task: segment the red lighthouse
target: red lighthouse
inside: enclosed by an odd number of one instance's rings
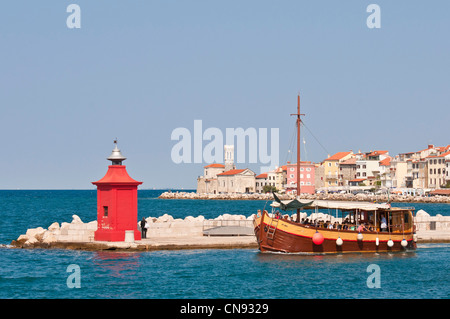
[[[115,140],[115,147],[111,154],[107,159],[113,162],[108,166],[108,170],[105,176],[101,180],[92,183],[97,186],[97,219],[98,225],[95,234],[95,240],[100,241],[125,241],[125,231],[134,231],[134,240],[141,240],[141,235],[137,228],[137,186],[143,183],[131,178],[128,174],[125,166],[121,163],[126,159],[121,153],[117,146],[117,141]]]

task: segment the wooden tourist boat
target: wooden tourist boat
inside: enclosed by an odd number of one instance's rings
[[[260,251],[264,252],[303,253],[335,253],[358,252],[384,252],[399,251],[416,248],[413,217],[414,209],[392,207],[388,204],[380,204],[357,202],[339,202],[321,201],[303,202],[296,199],[289,201],[279,201],[275,194],[276,201],[272,205],[272,213],[258,211],[258,214],[254,220],[254,229]],[[291,220],[291,216],[281,214],[279,210],[284,211],[296,210],[298,208],[313,210],[309,218],[310,223],[305,223],[306,217],[300,223]],[[335,210],[343,216],[336,218],[332,221],[320,218],[318,211],[322,209]],[[386,229],[381,229],[383,217],[386,221]]]
[[[398,251],[416,248],[414,226],[414,208],[392,208],[389,203],[381,204],[356,202],[302,201],[297,198],[289,201],[282,201],[273,193],[275,201],[273,202],[271,215],[264,209],[258,213],[254,219],[254,230],[260,251],[264,252],[303,253],[334,253],[357,252],[381,252]],[[297,186],[296,193],[301,195],[300,180],[300,126],[301,122],[300,103],[300,96],[298,96],[298,113],[290,115],[297,115]],[[318,213],[320,209],[336,210],[336,218],[330,227],[331,216],[324,220],[320,218]],[[308,222],[300,220],[300,209],[310,209],[314,210]],[[279,210],[287,212],[292,211],[297,211],[296,218],[283,216]]]

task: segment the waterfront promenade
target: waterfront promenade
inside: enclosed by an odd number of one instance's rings
[[[347,193],[343,194],[337,193],[321,193],[317,194],[301,194],[299,199],[312,200],[334,200],[345,201],[392,202],[417,203],[450,203],[450,196],[442,196],[438,195],[429,197],[425,196],[402,195],[392,194],[388,195],[384,194],[379,195],[362,193],[356,194]],[[158,197],[161,199],[189,199],[212,200],[273,200],[273,195],[270,193],[257,193],[225,194],[213,194],[189,192],[164,192]],[[282,194],[278,195],[281,200],[295,199],[295,195]]]

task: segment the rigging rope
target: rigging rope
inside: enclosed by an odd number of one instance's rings
[[[292,164],[292,157],[293,153],[292,150],[294,146],[294,138],[296,135],[296,131],[294,126],[293,132],[292,130],[290,142],[288,147],[288,151],[286,155],[286,158],[285,163],[289,162],[287,161],[289,160]]]
[[[303,126],[304,126],[317,142],[325,151],[327,154],[331,154],[330,153],[320,142],[311,131],[306,125],[303,120],[302,122]]]

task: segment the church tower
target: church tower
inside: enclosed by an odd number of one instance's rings
[[[230,170],[235,169],[234,160],[234,145],[224,145],[224,159],[225,171],[229,171]]]

